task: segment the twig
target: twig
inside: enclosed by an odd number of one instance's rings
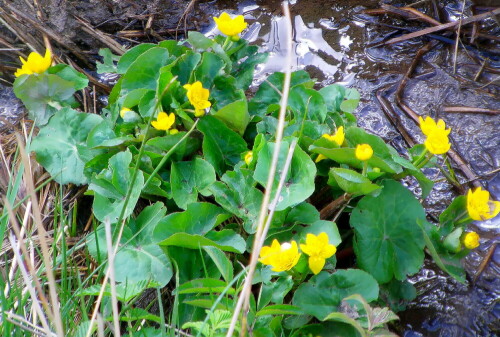
[[[469,17],[461,21],[457,21],[444,24],[428,28],[415,32],[403,35],[399,37],[388,40],[385,44],[388,45],[397,43],[405,41],[409,39],[436,32],[452,28],[460,24],[464,25],[470,23],[478,21],[500,14],[500,8],[495,9],[489,12]]]
[[[423,22],[428,23],[434,26],[437,26],[441,24],[440,22],[413,8],[409,7],[396,7],[391,5],[385,4],[380,5],[386,11],[384,12],[389,13],[396,14],[402,16],[411,20],[415,20],[416,19]]]
[[[473,279],[475,283],[481,274],[482,274],[490,260],[497,247],[497,243],[495,241],[488,250],[487,254],[486,255],[483,259],[478,269],[473,278]]]
[[[106,34],[99,30],[95,28],[88,22],[82,18],[76,15],[73,15],[77,21],[81,24],[82,29],[93,36],[107,46],[118,55],[123,55],[125,51],[121,45],[113,39]]]
[[[225,337],[232,337],[239,315],[244,303],[245,310],[240,334],[244,334],[246,322],[246,310],[249,305],[249,301],[251,293],[252,280],[258,260],[263,234],[265,234],[265,223],[268,213],[268,209],[276,172],[285,122],[286,111],[287,107],[291,76],[292,31],[292,27],[290,13],[287,1],[282,1],[286,31],[286,36],[287,56],[285,60],[285,75],[283,87],[283,93],[281,97],[280,108],[276,133],[274,150],[263,200],[261,206],[257,229],[252,250],[248,273],[243,287],[234,310],[232,320]],[[275,197],[280,195],[278,190]],[[282,174],[286,175],[287,172],[283,171]]]
[[[500,110],[498,109],[495,110],[491,109],[479,108],[471,107],[455,106],[452,106],[448,107],[443,107],[442,111],[444,112],[451,113],[468,113],[481,114],[496,115],[500,114]]]
[[[340,208],[351,200],[352,196],[349,194],[345,193],[339,197],[331,202],[322,209],[321,208],[320,215],[320,219],[325,220],[329,220],[334,214],[336,210]]]
[[[453,72],[455,75],[456,71],[456,67],[458,54],[458,47],[460,39],[460,33],[462,25],[464,11],[465,9],[465,0],[463,0],[462,4],[462,8],[461,15],[460,14],[458,29],[456,34],[456,38],[454,51],[453,62]]]
[[[391,85],[384,87],[377,91],[376,97],[381,106],[384,113],[393,126],[398,130],[403,137],[406,143],[409,147],[413,147],[416,143],[413,137],[411,136],[403,125],[398,115],[394,111],[388,100],[382,95],[392,84]]]
[[[419,49],[413,61],[410,65],[407,71],[401,80],[396,91],[395,95],[395,99],[397,104],[415,123],[419,123],[418,115],[409,107],[403,102],[402,95],[405,86],[411,75],[415,69],[422,56],[434,47],[438,43],[432,42],[426,43],[426,45]],[[452,149],[448,150],[448,155],[455,163],[463,173],[469,180],[473,181],[474,186],[481,186],[480,182],[477,181],[476,176],[467,165],[464,160],[457,152]],[[456,188],[463,192],[463,186],[455,184],[454,185]]]

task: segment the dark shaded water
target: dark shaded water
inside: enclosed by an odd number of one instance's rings
[[[290,1],[294,30],[294,69],[307,69],[318,81],[318,87],[337,82],[357,88],[361,92],[362,101],[356,113],[361,126],[382,137],[397,149],[404,152],[404,142],[400,134],[386,118],[376,98],[376,92],[382,88],[386,89],[385,95],[391,103],[395,89],[418,49],[424,44],[423,39],[416,39],[388,47],[367,48],[367,44],[395,36],[394,30],[380,26],[386,24],[417,27],[393,16],[378,17],[362,14],[360,10],[379,7],[379,2],[371,0],[297,0]],[[500,334],[500,249],[497,244],[500,240],[500,217],[474,226],[481,236],[481,246],[470,254],[463,262],[471,281],[466,285],[461,285],[445,275],[431,262],[427,261],[424,269],[412,278],[420,296],[404,312],[400,313],[403,336],[431,336],[448,337],[471,336],[494,336]],[[426,55],[404,91],[405,102],[419,114],[443,118],[453,131],[451,136],[454,149],[460,153],[496,199],[500,199],[500,174],[490,173],[500,166],[500,116],[443,113],[441,107],[455,105],[500,109],[499,87],[492,84],[477,90],[467,80],[473,78],[479,67],[462,50],[458,53],[456,73],[453,72],[453,45],[440,45]],[[245,36],[270,54],[269,63],[259,67],[255,83],[259,83],[268,73],[283,70],[284,44],[284,30],[279,1],[242,0],[238,1],[199,1],[193,16],[188,16],[188,26],[194,24],[209,36],[216,31],[210,17],[224,10],[232,14],[244,14],[250,26]],[[431,216],[437,217],[455,195],[450,185],[444,180],[436,184],[432,193],[424,202]],[[9,88],[0,87],[0,115],[12,119],[21,112],[20,107]],[[173,13],[169,18],[160,15],[155,24],[175,26],[182,14],[185,4],[178,1],[169,1],[175,9],[163,8],[164,13]],[[439,0],[443,20],[456,20],[462,9],[462,0]],[[103,29],[113,34],[113,15],[118,16],[117,12],[106,14],[109,18],[103,21],[96,9],[88,13],[96,16],[94,24],[101,20]],[[402,119],[404,127],[413,135],[421,135],[418,127],[395,107]],[[483,85],[495,80],[495,75],[486,72],[479,79]],[[490,33],[499,35],[500,27],[489,19]],[[407,5],[413,1],[387,1],[394,6]],[[426,171],[432,179],[441,179],[439,172]],[[483,269],[481,264],[488,254],[491,260]],[[466,1],[465,14],[470,15],[470,3]],[[500,65],[492,60],[490,66],[500,69]],[[119,10],[128,11],[124,4],[119,6]],[[417,9],[430,7],[425,3]],[[138,6],[147,7],[138,0]]]

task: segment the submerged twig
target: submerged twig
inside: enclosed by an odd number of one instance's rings
[[[477,108],[473,107],[455,106],[448,106],[450,107],[445,107],[441,110],[444,112],[453,113],[470,113],[479,114],[496,115],[500,114],[500,110],[498,109],[495,110],[493,109]]]
[[[430,27],[419,31],[403,35],[399,37],[388,40],[385,44],[388,45],[397,43],[405,41],[413,38],[422,36],[427,34],[436,32],[452,28],[460,24],[464,25],[470,23],[478,21],[500,14],[500,8],[495,9],[489,12],[473,16],[462,20],[439,25],[439,26]]]

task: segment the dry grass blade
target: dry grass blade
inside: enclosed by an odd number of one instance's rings
[[[277,129],[275,139],[275,145],[264,196],[261,207],[252,252],[248,273],[245,279],[244,285],[233,313],[231,324],[226,334],[227,337],[232,337],[240,313],[244,305],[243,313],[245,318],[245,312],[248,307],[251,291],[252,281],[258,260],[260,249],[265,238],[265,221],[268,214],[272,188],[275,178],[283,133],[290,86],[291,75],[292,43],[292,26],[290,13],[287,0],[282,3],[286,30],[286,37],[287,54],[285,66],[285,75],[283,87],[283,92],[281,98]],[[245,334],[245,319],[243,319],[240,335]],[[286,171],[283,171],[283,175],[286,175]],[[279,197],[279,190],[276,196]]]
[[[111,291],[112,309],[113,313],[114,335],[120,337],[119,315],[118,304],[116,293],[115,273],[114,268],[114,262],[115,252],[113,251],[112,236],[111,225],[109,220],[104,222],[106,239],[106,244],[108,253],[109,279]]]
[[[31,199],[34,219],[40,239],[40,244],[42,259],[44,263],[48,282],[50,298],[52,306],[52,313],[54,318],[53,322],[56,328],[57,335],[61,337],[65,336],[63,329],[56,287],[56,284],[52,268],[52,260],[49,251],[46,239],[47,235],[46,231],[43,225],[40,208],[37,197],[33,180],[31,175],[30,162],[22,141],[19,135],[17,135],[18,145],[24,167],[24,178],[28,193]]]

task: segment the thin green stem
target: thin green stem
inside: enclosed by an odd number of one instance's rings
[[[200,119],[197,119],[188,132],[170,149],[165,155],[146,181],[144,185],[145,186],[147,186],[149,182],[150,183],[153,178],[163,166],[168,159],[178,146],[193,132],[199,120]]]
[[[367,161],[363,161],[363,164],[362,175],[366,177],[367,173],[368,163]]]
[[[417,167],[418,167],[418,166],[425,157],[428,151],[429,150],[425,147],[423,152],[419,155],[420,156],[415,159],[417,160],[414,160],[412,164]]]

